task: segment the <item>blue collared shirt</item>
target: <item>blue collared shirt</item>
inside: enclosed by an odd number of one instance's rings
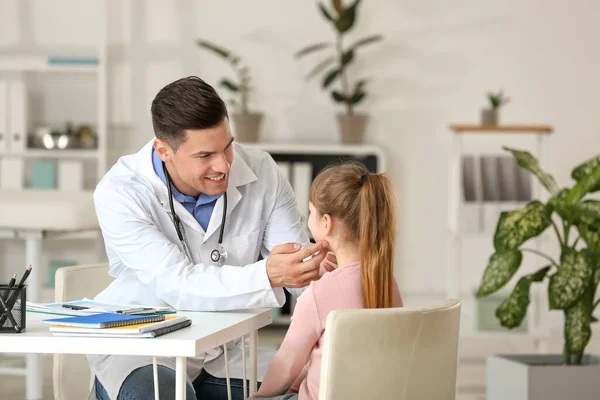
[[[198,222],[202,228],[206,231],[217,199],[222,195],[214,196],[209,196],[201,193],[197,201],[194,197],[185,195],[179,192],[174,185],[171,185],[173,198],[185,207],[187,211],[191,213]],[[166,177],[162,167],[162,161],[153,148],[152,155],[153,168],[155,172],[166,186]]]

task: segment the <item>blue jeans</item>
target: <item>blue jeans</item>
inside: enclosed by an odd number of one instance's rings
[[[118,396],[116,400],[146,400],[154,398],[153,370],[152,364],[134,370],[125,380],[120,388]],[[193,389],[188,382],[186,393],[186,400],[194,400],[198,399],[207,400],[220,400],[227,399],[227,394],[226,379],[214,377],[204,370],[201,373],[193,382]],[[161,400],[175,400],[175,371],[167,367],[158,365],[159,396]],[[232,400],[243,400],[243,379],[230,379]],[[106,391],[98,379],[95,379],[96,393],[97,400],[110,400]],[[257,386],[260,387],[260,381]],[[194,396],[194,389],[196,393]]]

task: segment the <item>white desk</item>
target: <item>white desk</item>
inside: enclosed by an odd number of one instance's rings
[[[0,238],[15,239],[23,239],[25,243],[25,265],[19,267],[18,272],[20,276],[27,265],[32,265],[33,269],[28,281],[27,300],[33,302],[40,302],[41,282],[40,273],[43,269],[40,262],[42,239],[52,235],[59,236],[76,232],[91,232],[93,237],[97,240],[98,254],[103,253],[103,246],[95,211],[92,191],[72,192],[65,192],[50,190],[8,190],[2,189],[0,193]],[[0,373],[21,374],[27,376],[27,399],[36,399],[41,397],[41,369],[39,355],[27,355],[26,369],[20,368],[0,368]],[[99,261],[105,258],[99,256]]]
[[[257,384],[257,349],[258,341],[257,330],[272,322],[272,309],[254,309],[230,312],[179,312],[178,314],[187,316],[193,321],[190,327],[155,338],[97,338],[59,337],[53,336],[46,325],[40,322],[52,316],[43,314],[27,313],[27,332],[19,334],[0,334],[0,353],[69,354],[89,354],[176,357],[176,399],[183,400],[186,395],[186,358],[198,356],[209,350],[246,335],[250,335],[250,360],[251,364],[250,393],[255,393]]]

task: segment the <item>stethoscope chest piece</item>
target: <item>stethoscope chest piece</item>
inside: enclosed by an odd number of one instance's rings
[[[210,255],[211,260],[219,265],[223,265],[225,261],[227,258],[227,252],[225,248],[220,244],[219,244],[217,248],[212,251]]]

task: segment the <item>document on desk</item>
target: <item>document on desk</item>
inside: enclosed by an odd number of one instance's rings
[[[66,302],[44,303],[35,303],[27,302],[27,311],[32,312],[57,315],[72,316],[77,316],[90,315],[102,313],[108,313],[133,314],[137,315],[146,314],[172,314],[177,311],[167,306],[150,306],[129,304],[125,305],[121,304],[111,304],[96,302],[89,299],[85,298],[81,300]]]

